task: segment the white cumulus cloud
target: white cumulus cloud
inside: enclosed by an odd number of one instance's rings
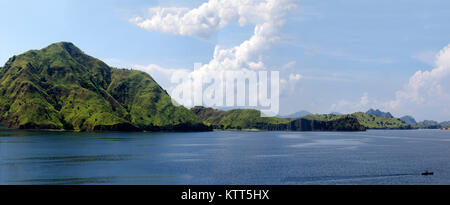
[[[219,45],[215,46],[213,57],[208,63],[187,74],[191,77],[213,78],[218,73],[222,71],[250,71],[267,70],[264,60],[263,54],[280,39],[279,32],[285,22],[285,17],[290,10],[296,8],[297,4],[295,0],[210,0],[193,9],[172,7],[170,8],[158,7],[149,9],[149,13],[147,17],[137,17],[130,19],[130,22],[142,28],[147,30],[173,34],[178,35],[198,36],[202,38],[208,38],[231,22],[235,20],[242,26],[250,24],[254,26],[253,35],[247,40],[236,46],[229,48],[224,48]],[[175,72],[171,69],[164,69],[155,65],[141,66],[139,68],[152,74],[156,72],[173,76]],[[291,74],[288,79],[291,82],[300,80],[301,76],[298,74]]]
[[[284,22],[284,18],[287,12],[297,5],[290,0],[211,0],[194,9],[180,8],[150,8],[150,16],[147,18],[137,17],[129,20],[133,23],[144,29],[170,33],[180,35],[196,35],[202,37],[208,37],[226,25],[232,20],[236,18],[240,25],[251,24],[255,24],[254,33],[250,38],[239,45],[231,48],[223,48],[218,45],[215,48],[213,58],[203,69],[218,70],[235,70],[244,68],[249,69],[264,69],[265,67],[262,57],[262,53],[271,47],[279,38],[278,33]]]
[[[376,104],[376,103],[370,100],[369,98],[369,94],[365,91],[361,97],[360,97],[358,101],[353,101],[341,100],[337,103],[332,104],[330,110],[332,112],[351,113],[352,113],[356,111],[364,111],[369,109]]]
[[[273,0],[266,1],[262,0],[211,0],[202,4],[197,8],[192,9],[186,8],[171,7],[167,8],[162,7],[150,8],[147,17],[139,17],[131,18],[130,22],[142,28],[149,30],[175,34],[180,35],[196,35],[200,37],[207,38],[230,23],[234,18],[242,26],[249,24],[260,24],[269,20],[274,17],[278,19],[280,18],[276,15],[283,14],[283,10],[296,5],[290,4],[286,4],[286,1],[282,0],[278,2]]]
[[[418,71],[410,78],[408,84],[401,90],[396,92],[396,98],[393,100],[386,103],[385,106],[388,109],[396,110],[400,111],[404,110],[409,106],[415,106],[420,105],[422,109],[431,108],[426,110],[432,111],[441,112],[450,112],[450,84],[449,80],[450,74],[450,43],[438,53],[435,58],[435,66],[432,70]]]
[[[300,81],[303,77],[303,76],[299,74],[295,74],[291,73],[285,80],[285,78],[281,78],[280,81],[280,88],[282,92],[287,91],[291,94],[297,91],[296,86]]]

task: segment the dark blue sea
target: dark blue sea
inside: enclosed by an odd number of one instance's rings
[[[173,184],[264,185],[275,184],[279,185],[294,184],[450,184],[450,131],[438,130],[370,130],[366,132],[237,132],[227,131],[196,133],[126,133],[114,132],[90,133],[43,131],[32,131],[0,129],[0,184],[146,184],[155,184],[162,185]],[[425,170],[434,172],[433,176],[421,176]]]

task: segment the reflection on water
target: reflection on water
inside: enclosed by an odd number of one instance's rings
[[[196,133],[128,133],[112,132],[94,133],[33,131],[0,129],[0,184],[450,184],[450,132],[437,130],[419,130],[397,131],[370,130],[366,132],[218,132]],[[420,176],[424,170],[434,171],[434,176]]]

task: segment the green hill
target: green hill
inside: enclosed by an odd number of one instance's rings
[[[320,119],[320,120],[308,118],[301,118],[293,120],[288,123],[288,130],[299,131],[365,131],[366,127],[360,124],[358,120],[354,117],[350,115],[331,119]]]
[[[362,125],[368,129],[409,129],[412,127],[401,120],[397,118],[389,117],[385,117],[368,114],[361,112],[351,114],[347,115],[337,115],[333,114],[321,115],[309,115],[304,117],[305,119],[316,120],[320,120],[324,121],[335,120],[346,117],[353,117],[357,119],[361,125]]]
[[[11,57],[0,70],[0,122],[10,128],[37,129],[52,129],[85,130],[89,131],[98,130],[148,130],[152,131],[161,130],[210,130],[210,128],[202,123],[200,119],[186,108],[172,105],[170,96],[146,73],[139,71],[111,68],[103,62],[84,53],[71,43],[59,42],[40,50],[31,50],[23,54]]]
[[[411,126],[401,120],[397,118],[391,117],[384,117],[373,115],[369,115],[361,112],[357,112],[352,114],[351,115],[357,118],[359,122],[367,128],[370,129],[411,129]]]
[[[251,109],[236,109],[228,111],[217,110],[212,108],[207,108],[200,106],[195,107],[190,110],[197,115],[201,119],[206,123],[213,126],[216,129],[263,129],[267,130],[270,127],[275,127],[280,125],[284,125],[289,122],[289,120],[280,118],[272,117],[261,117],[261,112],[257,110]]]
[[[324,118],[318,119],[309,119],[305,118],[293,119],[289,119],[273,117],[261,117],[261,112],[253,109],[238,109],[227,111],[218,110],[211,108],[207,108],[198,106],[191,109],[197,116],[216,129],[254,129],[269,130],[273,131],[277,130],[306,131],[364,131],[365,127],[360,125],[357,119],[351,116],[346,116],[333,119],[328,119]]]

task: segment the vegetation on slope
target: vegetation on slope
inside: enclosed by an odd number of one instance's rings
[[[366,114],[362,112],[358,112],[353,114],[345,115],[336,115],[332,114],[322,115],[309,115],[304,117],[305,119],[316,120],[335,120],[346,117],[353,117],[357,119],[361,125],[362,125],[368,129],[409,129],[412,127],[399,119],[391,117],[384,117],[373,115]]]
[[[412,127],[416,128],[417,129],[438,129],[442,127],[442,125],[436,121],[430,120],[425,120],[423,121],[422,121],[412,125]]]
[[[339,118],[327,119],[319,119],[321,120],[315,119],[301,118],[293,120],[288,124],[288,130],[301,131],[364,131],[366,130],[365,126],[361,125],[358,120],[354,117],[349,115],[350,116],[344,116]]]
[[[11,128],[46,129],[105,130],[196,130],[210,130],[200,119],[186,108],[173,106],[170,97],[146,72],[112,68],[101,61],[85,54],[71,43],[61,42],[49,46],[40,50],[32,50],[18,56],[13,56],[0,70],[0,122]]]
[[[357,119],[351,116],[344,117],[333,119],[311,119],[301,118],[292,120],[288,119],[272,117],[261,117],[261,111],[250,109],[239,109],[227,111],[223,111],[199,106],[191,109],[198,117],[204,120],[207,124],[211,125],[216,129],[251,129],[274,130],[312,131],[361,131],[365,130],[365,127],[360,125]]]
[[[71,43],[61,42],[49,46],[40,50],[31,50],[23,54],[10,58],[4,66],[0,68],[0,122],[11,128],[42,129],[93,130],[148,130],[152,131],[165,130],[195,131],[217,129],[250,129],[311,131],[315,130],[330,131],[343,131],[371,129],[399,129],[422,128],[438,128],[444,126],[434,122],[427,121],[411,125],[378,110],[372,110],[370,114],[360,112],[347,115],[328,114],[324,115],[309,115],[295,119],[290,118],[262,117],[260,111],[251,109],[238,109],[227,111],[223,111],[210,108],[195,107],[190,110],[180,106],[173,106],[171,97],[159,86],[150,75],[140,71],[112,68],[101,61],[85,54]]]
[[[249,109],[236,109],[228,111],[217,110],[212,108],[206,108],[201,106],[196,106],[190,110],[194,113],[207,124],[213,126],[214,129],[263,129],[267,130],[270,127],[274,127],[285,124],[289,122],[289,120],[280,118],[272,117],[261,117],[261,113],[259,110]]]

